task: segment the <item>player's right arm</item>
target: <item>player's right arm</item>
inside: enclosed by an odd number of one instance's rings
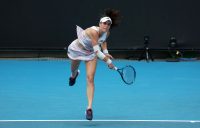
[[[94,51],[98,58],[99,58],[104,61],[108,64],[109,68],[114,68],[114,64],[113,66],[111,59],[105,55],[103,55],[105,54],[101,52],[101,49],[98,43],[99,35],[99,34],[96,30],[89,28],[85,30],[86,34],[90,37],[91,41]]]

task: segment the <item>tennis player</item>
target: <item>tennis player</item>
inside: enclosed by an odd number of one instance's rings
[[[81,61],[85,61],[86,66],[87,84],[87,93],[88,105],[86,111],[86,119],[88,120],[92,120],[93,118],[93,114],[92,105],[94,94],[94,79],[96,68],[97,62],[97,58],[101,59],[102,60],[107,64],[110,69],[111,69],[115,68],[112,62],[113,57],[109,54],[107,46],[107,42],[106,40],[110,34],[110,28],[114,28],[113,27],[118,25],[120,21],[120,13],[118,10],[112,9],[106,9],[103,14],[99,21],[99,22],[98,26],[93,26],[88,28],[84,30],[78,26],[77,27],[77,34],[78,38],[73,41],[69,46],[68,49],[68,57],[70,58],[71,62],[71,75],[69,79],[69,86],[73,86],[75,84],[77,76],[78,76],[80,72],[79,69],[78,70]]]

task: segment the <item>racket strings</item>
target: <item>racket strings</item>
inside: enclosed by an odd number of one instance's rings
[[[136,76],[134,69],[131,67],[128,66],[124,68],[122,74],[124,81],[129,84],[133,83],[135,79],[135,74]]]

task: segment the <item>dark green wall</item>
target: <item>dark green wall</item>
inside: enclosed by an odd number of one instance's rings
[[[200,49],[200,41],[199,36],[200,24],[200,7],[199,9],[200,1],[198,0],[125,0],[76,0],[72,1],[64,0],[0,0],[0,13],[1,17],[0,22],[0,48],[13,49],[11,48],[36,49],[61,49],[67,45],[76,38],[75,26],[78,25],[84,28],[99,24],[98,23],[100,14],[104,8],[115,8],[121,10],[123,17],[122,23],[119,27],[112,30],[109,39],[109,49],[135,49],[143,47],[143,37],[146,35],[150,36],[150,47],[157,49],[167,49],[170,36],[175,36],[177,39],[179,44],[179,48],[189,49],[191,48]]]

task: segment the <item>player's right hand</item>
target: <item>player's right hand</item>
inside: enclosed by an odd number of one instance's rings
[[[114,69],[115,67],[112,63],[107,66],[111,69]]]

